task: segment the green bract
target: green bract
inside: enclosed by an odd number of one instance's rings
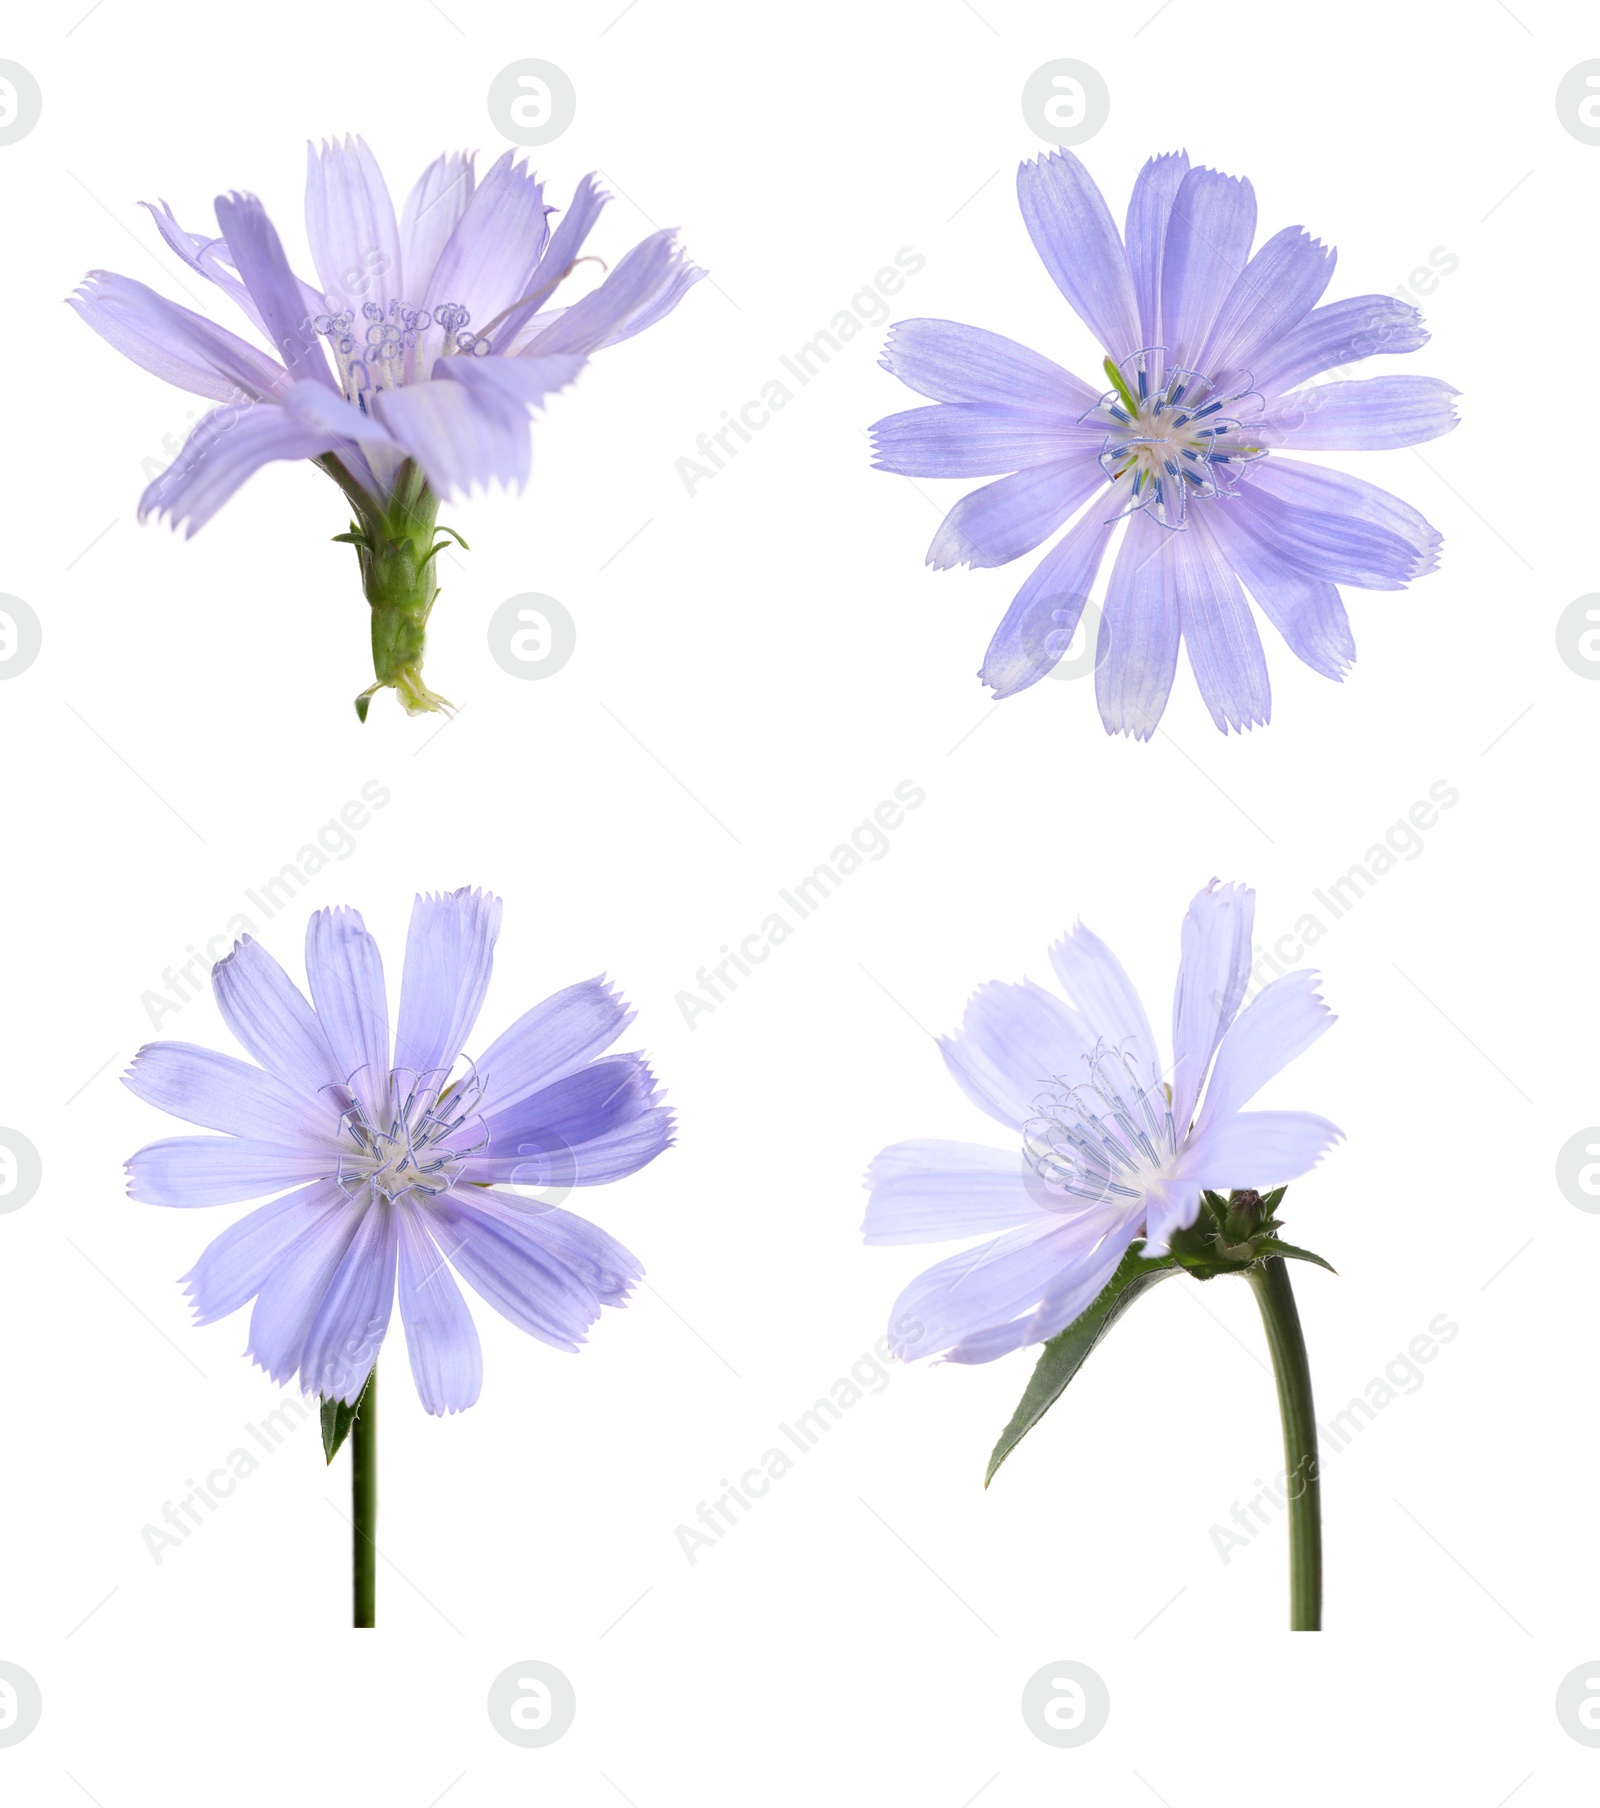
[[[1225,1274],[1246,1274],[1274,1260],[1299,1259],[1335,1272],[1322,1257],[1276,1238],[1279,1222],[1272,1214],[1287,1190],[1280,1188],[1263,1196],[1249,1190],[1234,1190],[1226,1201],[1215,1192],[1204,1192],[1202,1213],[1193,1226],[1170,1237],[1171,1254],[1157,1259],[1143,1258],[1143,1240],[1134,1244],[1093,1304],[1054,1338],[1047,1341],[1018,1407],[1002,1432],[990,1458],[985,1477],[986,1488],[1002,1463],[1063,1393],[1103,1337],[1132,1304],[1159,1281],[1182,1271],[1201,1281]]]

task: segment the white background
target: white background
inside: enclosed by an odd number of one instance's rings
[[[1593,734],[1600,693],[1556,657],[1555,618],[1593,582],[1588,424],[1596,150],[1561,130],[1555,84],[1598,46],[1576,7],[1402,4],[1063,9],[1011,0],[760,8],[656,0],[525,9],[473,0],[274,12],[110,0],[14,15],[0,50],[39,78],[43,122],[0,156],[6,234],[3,588],[41,616],[44,655],[0,695],[7,857],[0,1116],[42,1150],[40,1193],[0,1223],[0,1357],[5,1414],[0,1654],[40,1680],[45,1719],[0,1765],[18,1804],[371,1799],[399,1808],[523,1801],[1045,1803],[1343,1802],[1357,1785],[1481,1808],[1592,1799],[1600,1756],[1559,1729],[1554,1689],[1597,1651],[1592,1386],[1598,1221],[1555,1187],[1557,1149],[1600,1115],[1594,1084]],[[925,542],[964,484],[912,483],[870,470],[863,428],[916,399],[877,366],[873,326],[691,498],[673,467],[907,245],[927,259],[894,311],[981,323],[1089,374],[1100,356],[1037,262],[1014,203],[1024,79],[1060,55],[1103,73],[1113,111],[1083,155],[1120,220],[1137,166],[1166,148],[1253,178],[1263,234],[1300,221],[1340,250],[1330,297],[1398,289],[1442,246],[1460,263],[1422,302],[1434,339],[1402,366],[1457,385],[1465,425],[1414,453],[1327,457],[1406,496],[1444,532],[1442,568],[1408,593],[1348,593],[1360,662],[1336,687],[1269,644],[1275,722],[1243,738],[1217,735],[1185,669],[1151,745],[1108,740],[1086,682],[1047,682],[993,711],[973,672],[1025,570],[928,573]],[[328,1472],[308,1423],[158,1568],[140,1533],[279,1401],[242,1352],[245,1318],[192,1330],[175,1278],[238,1209],[182,1214],[128,1202],[120,1162],[174,1126],[117,1082],[151,1027],[141,999],[373,779],[393,800],[262,934],[295,975],[310,909],[357,904],[397,967],[416,890],[482,883],[508,906],[479,1045],[552,989],[605,969],[625,990],[681,1122],[679,1145],[638,1176],[578,1201],[643,1258],[651,1285],[564,1358],[479,1309],[487,1382],[472,1412],[436,1423],[417,1406],[398,1337],[384,1353],[380,1630],[348,1631],[347,1459]],[[982,1469],[1034,1361],[900,1369],[693,1567],[674,1535],[880,1336],[894,1292],[941,1250],[863,1250],[861,1172],[879,1146],[909,1136],[999,1139],[949,1082],[932,1042],[985,978],[1049,977],[1045,947],[1079,914],[1117,948],[1164,1026],[1183,908],[1211,874],[1250,881],[1274,936],[1441,779],[1461,800],[1314,951],[1340,1024],[1263,1099],[1330,1115],[1349,1139],[1285,1201],[1290,1231],[1341,1271],[1294,1273],[1326,1416],[1444,1312],[1460,1335],[1326,1470],[1327,1633],[1288,1638],[1282,1521],[1224,1566],[1208,1530],[1282,1462],[1260,1327],[1242,1284],[1168,1285],[1130,1315],[986,1494]],[[369,679],[365,609],[337,492],[307,465],[269,467],[191,543],[132,518],[146,460],[203,405],[124,362],[60,304],[88,267],[112,267],[187,299],[138,201],[163,195],[194,230],[224,188],[259,192],[302,268],[304,140],[361,130],[400,193],[442,148],[504,149],[484,104],[494,74],[526,55],[554,60],[577,84],[577,123],[533,158],[559,202],[595,166],[619,192],[592,245],[610,259],[661,222],[713,272],[665,324],[596,360],[536,425],[530,491],[445,507],[474,549],[446,567],[426,671],[461,715],[408,721],[385,694],[362,729],[349,700]],[[927,801],[735,996],[688,1028],[674,997],[906,779]],[[578,621],[577,656],[545,683],[511,679],[487,655],[489,614],[528,589],[559,597]],[[505,1743],[484,1710],[491,1679],[528,1657],[558,1665],[579,1692],[574,1730],[540,1752]],[[1039,1743],[1018,1712],[1025,1679],[1068,1657],[1107,1679],[1111,1723],[1077,1751]],[[231,1047],[208,997],[165,1019],[160,1033]]]

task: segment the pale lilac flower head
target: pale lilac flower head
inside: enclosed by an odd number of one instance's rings
[[[999,476],[952,507],[928,550],[930,566],[996,567],[1020,558],[1071,526],[1028,576],[991,641],[980,676],[1001,699],[1048,675],[1072,640],[1098,572],[1123,521],[1096,643],[1095,690],[1106,730],[1148,739],[1166,707],[1182,642],[1206,706],[1223,732],[1269,721],[1271,701],[1265,658],[1246,592],[1302,661],[1337,681],[1356,654],[1339,586],[1398,590],[1435,567],[1441,538],[1413,507],[1365,481],[1282,453],[1387,449],[1428,441],[1455,426],[1449,385],[1418,374],[1318,382],[1330,372],[1374,354],[1413,351],[1427,340],[1417,309],[1388,295],[1367,295],[1319,306],[1336,254],[1293,225],[1253,249],[1257,204],[1249,181],[1191,165],[1184,152],[1153,157],[1137,177],[1122,234],[1086,168],[1064,149],[1020,166],[1017,188],[1025,225],[1049,274],[1106,353],[1104,371],[1088,384],[1047,358],[983,329],[923,318],[893,326],[882,363],[934,404],[889,417],[873,428],[878,468],[916,477]]]
[[[127,1162],[131,1198],[180,1208],[232,1204],[280,1193],[217,1237],[185,1279],[198,1324],[214,1322],[254,1300],[247,1352],[273,1379],[326,1399],[356,1401],[386,1336],[397,1290],[414,1380],[429,1413],[456,1412],[477,1400],[482,1376],[479,1339],[451,1270],[512,1323],[556,1349],[576,1350],[604,1306],[622,1306],[642,1271],[634,1256],[598,1227],[550,1202],[500,1189],[596,1186],[636,1172],[672,1142],[672,1120],[643,1055],[606,1053],[633,1015],[603,978],[568,987],[520,1017],[474,1060],[462,1055],[487,991],[502,911],[499,899],[467,889],[415,901],[393,1036],[379,948],[353,909],[321,910],[309,920],[305,950],[310,1003],[260,945],[247,936],[213,970],[214,997],[228,1026],[258,1066],[184,1042],[157,1042],[140,1050],[124,1081],[142,1100],[221,1135],[176,1137],[144,1147]]]
[[[1252,967],[1253,891],[1214,881],[1194,898],[1184,921],[1172,1017],[1172,1063],[1165,1067],[1140,998],[1111,950],[1080,923],[1049,950],[1065,999],[1037,985],[990,982],[973,994],[960,1033],[941,1042],[947,1066],[965,1095],[1014,1134],[1009,1149],[927,1139],[892,1145],[877,1156],[868,1173],[867,1243],[892,1244],[986,1239],[918,1275],[897,1300],[890,1321],[895,1354],[907,1359],[942,1353],[951,1361],[978,1363],[1055,1336],[1094,1303],[1136,1238],[1146,1257],[1166,1256],[1171,1236],[1195,1223],[1203,1190],[1268,1189],[1307,1173],[1343,1134],[1324,1118],[1300,1111],[1243,1109],[1267,1081],[1313,1043],[1334,1021],[1305,969],[1272,980],[1241,1010]]]
[[[266,343],[267,351],[125,276],[91,271],[71,303],[93,329],[143,368],[221,405],[200,419],[171,467],[145,489],[139,515],[161,513],[192,534],[261,466],[273,460],[331,457],[380,512],[392,506],[397,473],[409,458],[437,495],[452,496],[495,481],[521,485],[529,474],[529,410],[572,381],[592,353],[635,335],[667,314],[703,272],[685,258],[671,230],[658,231],[628,251],[589,294],[562,306],[563,289],[608,198],[595,175],[586,175],[552,231],[543,184],[508,150],[478,182],[471,155],[446,153],[427,166],[398,213],[374,158],[361,138],[309,147],[305,218],[317,282],[296,275],[261,201],[244,193],[216,198],[217,235],[185,231],[163,201],[150,207],[161,236],[192,273],[221,288]]]

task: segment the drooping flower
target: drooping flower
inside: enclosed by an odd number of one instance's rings
[[[923,318],[892,326],[882,363],[934,404],[888,417],[873,428],[877,467],[917,477],[998,476],[949,510],[926,559],[934,568],[1002,566],[1032,551],[1077,518],[1024,582],[990,643],[980,674],[997,699],[1015,695],[1050,672],[1070,643],[1118,523],[1127,521],[1112,569],[1096,647],[1096,696],[1106,729],[1147,740],[1164,713],[1182,642],[1206,706],[1223,732],[1269,721],[1271,687],[1246,592],[1303,662],[1339,681],[1356,655],[1338,585],[1398,590],[1435,567],[1441,537],[1413,507],[1363,480],[1280,453],[1397,448],[1431,440],[1455,426],[1449,385],[1418,374],[1314,382],[1370,354],[1413,351],[1428,338],[1415,307],[1387,295],[1367,295],[1319,306],[1336,256],[1299,227],[1284,228],[1253,252],[1257,205],[1249,181],[1190,165],[1185,152],[1152,157],[1136,179],[1122,236],[1085,166],[1064,149],[1020,166],[1017,185],[1024,222],[1047,271],[1105,352],[1105,390],[1006,338],[974,327]]]
[[[1267,984],[1241,1011],[1252,965],[1253,891],[1214,881],[1193,898],[1183,925],[1172,1019],[1173,1064],[1164,1069],[1143,1004],[1112,950],[1079,923],[1048,951],[1067,1001],[1039,985],[990,982],[973,994],[960,1033],[940,1042],[946,1065],[964,1093],[1017,1139],[1007,1149],[928,1139],[899,1143],[882,1151],[869,1169],[865,1240],[872,1245],[986,1239],[920,1274],[901,1294],[891,1314],[891,1346],[905,1360],[942,1353],[948,1360],[974,1364],[1057,1336],[1098,1299],[1136,1238],[1152,1261],[1198,1219],[1206,1190],[1263,1191],[1308,1172],[1343,1134],[1326,1119],[1299,1111],[1243,1109],[1264,1085],[1333,1023],[1309,970],[1294,971]]]
[[[254,1300],[247,1352],[273,1379],[329,1401],[357,1401],[387,1332],[396,1290],[416,1388],[430,1414],[460,1411],[479,1397],[480,1342],[451,1268],[510,1322],[556,1349],[576,1350],[604,1306],[623,1306],[642,1271],[635,1257],[601,1229],[554,1203],[502,1189],[597,1186],[637,1171],[672,1142],[672,1120],[643,1055],[606,1053],[633,1016],[603,977],[566,988],[520,1017],[474,1061],[462,1056],[487,991],[502,911],[497,897],[465,889],[415,900],[393,1042],[381,956],[357,911],[339,908],[312,915],[305,940],[310,1003],[263,947],[247,935],[213,970],[214,997],[229,1028],[258,1066],[184,1042],[158,1042],[140,1050],[124,1080],[142,1100],[222,1136],[184,1136],[147,1145],[127,1162],[132,1199],[177,1207],[228,1205],[279,1193],[218,1236],[184,1279],[199,1325],[222,1319]]]
[[[437,504],[496,481],[520,487],[530,474],[529,413],[573,380],[592,353],[633,336],[668,314],[703,272],[686,259],[671,230],[657,231],[626,253],[598,286],[569,306],[552,305],[581,254],[608,197],[595,174],[587,174],[552,232],[542,183],[507,151],[478,183],[469,154],[442,154],[422,173],[398,217],[383,178],[364,140],[308,147],[306,226],[319,286],[296,276],[260,200],[237,192],[216,198],[218,237],[190,234],[163,201],[149,208],[164,241],[189,269],[224,291],[268,343],[270,353],[128,277],[92,271],[70,302],[90,326],[124,354],[165,380],[219,403],[194,428],[174,462],[142,494],[139,516],[162,515],[191,535],[262,465],[280,459],[313,459],[340,485],[355,515],[350,531],[370,605],[376,683],[356,701],[362,719],[375,690],[392,685],[410,714],[447,706],[420,679],[424,630],[436,594]]]

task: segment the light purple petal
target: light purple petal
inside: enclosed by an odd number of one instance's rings
[[[1182,543],[1174,550],[1183,640],[1200,692],[1218,728],[1225,732],[1267,723],[1271,713],[1270,685],[1259,635],[1245,594],[1209,528],[1209,514],[1197,514],[1188,531],[1173,536]]]
[[[172,465],[146,488],[139,501],[139,519],[163,515],[189,537],[199,530],[253,473],[269,462],[314,457],[333,448],[331,435],[294,417],[273,402],[246,403],[237,406],[226,404],[205,414],[196,424]]]
[[[481,1345],[469,1311],[445,1259],[433,1241],[423,1214],[406,1207],[397,1211],[399,1304],[414,1383],[426,1411],[436,1416],[462,1410],[477,1402],[482,1386]]]
[[[1398,589],[1435,569],[1442,537],[1414,508],[1387,492],[1356,477],[1311,464],[1269,455],[1255,464],[1229,505],[1238,515],[1237,527],[1265,547],[1276,559],[1310,577],[1372,589]]]
[[[548,326],[554,324],[555,313],[566,313],[565,309],[555,310],[549,319],[538,318],[572,270],[588,237],[610,197],[593,171],[581,178],[570,204],[562,214],[531,278],[526,301],[506,314],[494,331],[496,348],[520,350]]]
[[[1210,524],[1223,552],[1259,607],[1297,656],[1316,671],[1339,682],[1354,661],[1356,652],[1348,618],[1337,588],[1326,580],[1308,577],[1282,559],[1246,530],[1238,510],[1230,506],[1216,511]]]
[[[446,153],[432,161],[413,187],[404,206],[400,227],[402,267],[406,283],[413,296],[427,295],[438,259],[471,199],[475,183],[472,153]]]
[[[459,1178],[461,1185],[496,1184],[543,1188],[602,1185],[626,1177],[646,1165],[673,1143],[674,1115],[668,1107],[652,1107],[592,1137],[572,1143],[535,1127],[518,1136],[503,1131],[492,1153],[472,1155],[464,1160]]]
[[[1033,1312],[1004,1325],[965,1338],[946,1353],[945,1360],[965,1364],[987,1361],[1016,1348],[1048,1340],[1063,1330],[1092,1305],[1111,1278],[1138,1230],[1136,1219],[1114,1222],[1102,1241],[1064,1271],[1044,1295]]]
[[[1036,250],[1059,289],[1108,353],[1120,360],[1139,348],[1139,319],[1127,254],[1105,201],[1083,164],[1070,151],[1058,149],[1020,166],[1017,179],[1018,197],[1025,223]]]
[[[1109,946],[1079,921],[1049,949],[1049,959],[1066,996],[1094,1036],[1128,1053],[1138,1072],[1162,1072],[1161,1058],[1144,1005],[1129,976]]]
[[[227,1136],[202,1136],[165,1139],[144,1147],[127,1160],[128,1196],[138,1202],[186,1208],[245,1202],[293,1186],[328,1177],[334,1164],[325,1153],[309,1147],[295,1147]]]
[[[427,310],[451,304],[468,309],[470,328],[479,332],[525,294],[549,236],[542,185],[516,158],[518,153],[506,151],[474,189],[434,267],[424,297]]]
[[[336,1109],[325,1100],[317,1101],[260,1068],[194,1044],[172,1041],[144,1045],[123,1077],[123,1083],[147,1104],[205,1128],[285,1146],[304,1144],[332,1153],[338,1122]]]
[[[1253,958],[1251,938],[1255,897],[1248,887],[1211,881],[1191,902],[1181,929],[1181,959],[1173,1001],[1172,1036],[1174,1059],[1172,1074],[1172,1113],[1180,1138],[1186,1134],[1215,1049],[1237,1013],[1250,976]]]
[[[213,991],[221,1014],[230,1031],[256,1062],[303,1096],[337,1112],[337,1106],[328,1104],[331,1086],[342,1086],[344,1079],[310,1004],[267,950],[247,934],[212,970]]]
[[[1174,1232],[1192,1225],[1199,1213],[1202,1188],[1198,1182],[1169,1179],[1149,1185],[1146,1190],[1145,1248],[1141,1253],[1152,1260],[1170,1254],[1169,1241]]]
[[[1160,307],[1162,263],[1173,201],[1190,167],[1186,152],[1153,156],[1142,168],[1133,186],[1126,218],[1125,242],[1137,303],[1139,323],[1139,345],[1124,348],[1121,356],[1132,350],[1157,346],[1162,342]]]
[[[456,1270],[485,1301],[523,1331],[556,1348],[573,1351],[583,1344],[588,1328],[601,1313],[601,1302],[594,1288],[581,1278],[563,1257],[542,1246],[538,1236],[539,1210],[472,1189],[449,1192],[431,1201],[426,1208],[432,1233]]]
[[[306,1334],[300,1360],[302,1391],[354,1404],[366,1382],[388,1329],[395,1295],[398,1209],[374,1201],[363,1214],[341,1260],[324,1289]]]
[[[1308,1048],[1337,1020],[1317,992],[1319,976],[1311,970],[1296,970],[1272,981],[1241,1011],[1221,1042],[1195,1130],[1202,1135],[1209,1125],[1240,1110],[1271,1079]]]
[[[1202,1187],[1220,1190],[1251,1188],[1260,1191],[1291,1181],[1311,1170],[1327,1150],[1344,1139],[1338,1127],[1314,1114],[1291,1111],[1241,1112],[1213,1123],[1179,1154],[1177,1173]]]
[[[1438,379],[1419,375],[1398,375],[1359,380],[1333,381],[1294,392],[1275,401],[1260,424],[1264,444],[1294,450],[1383,450],[1423,443],[1448,433],[1458,424],[1451,400],[1459,392]]]
[[[1162,329],[1167,368],[1194,367],[1224,302],[1248,262],[1256,221],[1255,196],[1249,181],[1206,168],[1193,168],[1184,177],[1173,202],[1162,267]]]
[[[289,380],[282,367],[242,339],[200,315],[171,302],[137,281],[104,271],[91,271],[69,303],[87,324],[123,355],[169,383],[217,401],[239,403],[267,395]]]
[[[198,1325],[210,1324],[231,1314],[255,1297],[301,1235],[331,1214],[347,1213],[351,1202],[336,1182],[323,1180],[297,1190],[252,1211],[213,1240],[183,1280]]]
[[[658,1106],[629,1122],[571,1147],[572,1184],[581,1186],[607,1184],[638,1171],[673,1144],[675,1123],[672,1110]]]
[[[1097,495],[1084,514],[1039,563],[1021,587],[987,648],[980,676],[998,699],[1017,694],[1048,674],[1070,646],[1116,523]]]
[[[977,989],[968,1003],[959,1032],[940,1039],[940,1051],[959,1086],[974,1103],[998,1121],[1018,1131],[1035,1113],[1035,1102],[1060,1076],[1080,1077],[1083,1056],[1094,1048],[1094,1032],[1063,1001],[1029,980],[1020,984],[989,982]]]
[[[483,1118],[489,1141],[483,1158],[490,1160],[524,1155],[534,1158],[570,1150],[632,1122],[656,1104],[659,1096],[651,1069],[642,1054],[609,1055],[566,1076],[512,1106],[495,1110]],[[524,1184],[545,1184],[562,1176],[545,1175]]]
[[[224,238],[192,234],[180,226],[166,203],[162,201],[157,203],[140,203],[150,212],[165,243],[191,270],[226,293],[260,332],[267,334],[260,311],[233,267]]]
[[[386,1129],[392,1116],[389,1076],[389,1024],[381,953],[357,911],[345,907],[315,911],[307,923],[306,966],[313,1004],[342,1077],[373,1124]]]
[[[1198,366],[1221,385],[1234,373],[1252,373],[1255,360],[1275,347],[1312,309],[1332,279],[1337,253],[1314,239],[1301,227],[1286,227],[1271,238],[1250,259],[1221,306]]]
[[[498,404],[509,400],[524,410],[541,408],[548,397],[569,385],[584,367],[587,358],[578,352],[535,356],[468,358],[456,356],[435,364],[436,377],[464,385],[476,398]]]
[[[408,933],[394,1055],[395,1065],[416,1077],[449,1072],[474,1026],[489,984],[502,913],[501,900],[483,891],[463,888],[449,894],[421,894],[415,901]]]
[[[603,1306],[623,1307],[644,1271],[637,1258],[614,1238],[590,1220],[555,1205],[495,1191],[472,1195],[478,1209],[515,1234],[525,1236],[567,1266],[593,1293]]]
[[[1171,541],[1184,537],[1159,526],[1145,509],[1132,515],[1112,570],[1098,639],[1095,681],[1098,706],[1107,731],[1149,740],[1164,710],[1175,674],[1180,638],[1180,613]]]
[[[1105,438],[1103,429],[1082,427],[1068,417],[988,404],[933,404],[886,417],[872,427],[873,463],[877,469],[915,476],[962,477],[1010,473],[1088,451],[1098,452]]]
[[[1275,396],[1314,376],[1373,355],[1414,351],[1429,340],[1419,311],[1413,305],[1389,296],[1371,294],[1349,298],[1314,309],[1272,346],[1263,348],[1251,373],[1256,387],[1266,397]]]
[[[1043,1228],[1058,1220],[1029,1191],[1021,1153],[950,1141],[918,1140],[897,1143],[881,1151],[870,1164],[865,1181],[870,1195],[862,1228],[866,1243],[876,1245],[931,1243],[993,1233],[1031,1222]]]
[[[1002,565],[1035,548],[1058,529],[1105,480],[1094,452],[1085,452],[1004,477],[964,496],[946,515],[930,545],[926,562],[937,570],[963,565],[981,569]]]
[[[497,481],[516,488],[526,482],[532,461],[527,411],[519,402],[496,390],[475,390],[462,383],[428,379],[378,393],[373,400],[374,412],[393,437],[416,461],[437,493],[447,498],[460,498],[476,487],[486,488]]]
[[[704,272],[688,260],[671,229],[657,232],[629,250],[596,289],[565,309],[560,319],[543,332],[536,333],[517,357],[548,357],[557,353],[589,353],[632,336],[668,313]]]
[[[456,497],[497,482],[517,488],[526,482],[531,466],[529,409],[572,380],[582,365],[582,358],[569,356],[533,359],[451,357],[435,363],[436,378],[380,392],[372,404],[381,422],[417,461],[440,494]]]
[[[1109,1229],[1121,1222],[1121,1215],[1101,1208],[1043,1226],[1032,1222],[939,1262],[916,1277],[898,1296],[890,1315],[892,1352],[902,1360],[913,1360],[951,1350],[965,1339],[1009,1325],[1023,1315],[1031,1316],[1045,1295],[1080,1275]]]
[[[333,1210],[316,1219],[282,1252],[259,1290],[251,1316],[246,1353],[279,1384],[287,1382],[299,1367],[307,1335],[329,1287],[364,1220],[374,1215],[371,1208],[347,1202],[343,1210]]]
[[[880,363],[908,386],[935,401],[1021,408],[1063,415],[1075,421],[1096,404],[1101,393],[1051,361],[1013,341],[983,329],[937,319],[911,319],[891,326]]]
[[[356,444],[368,452],[378,449],[400,451],[394,438],[369,415],[339,394],[332,392],[319,383],[302,380],[292,385],[280,399],[285,410],[292,418],[321,434],[331,446],[341,442]]]
[[[390,193],[370,149],[361,138],[346,136],[343,142],[325,141],[320,150],[308,142],[305,208],[308,237],[328,311],[347,310],[359,315],[365,303],[374,301],[387,317],[390,300],[402,300],[408,291],[402,267],[400,236]]]
[[[486,1085],[481,1107],[485,1113],[500,1113],[595,1059],[613,1044],[635,1014],[603,975],[565,988],[523,1014],[478,1058],[477,1067]]]
[[[278,235],[258,198],[249,195],[233,194],[216,198],[216,214],[230,255],[259,312],[264,332],[293,379],[314,379],[337,391],[320,339],[312,328],[299,280],[291,272]]]

